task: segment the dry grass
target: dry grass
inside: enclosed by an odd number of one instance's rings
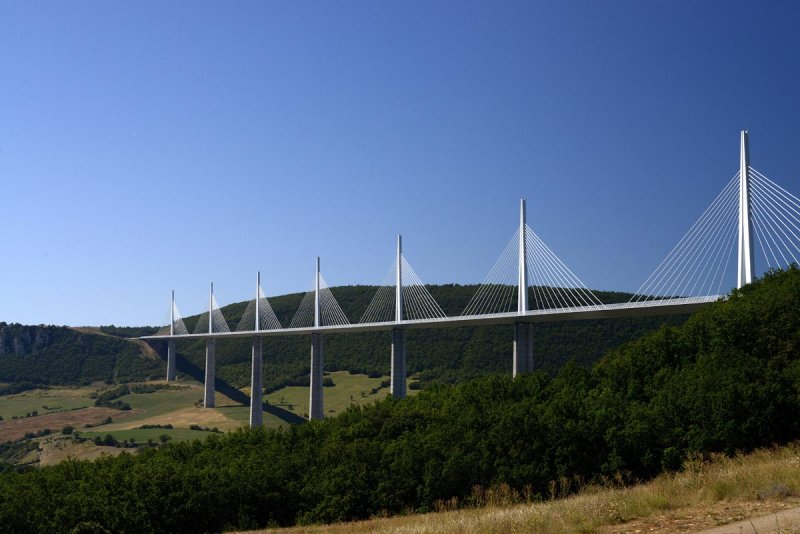
[[[64,436],[52,436],[40,440],[38,454],[33,450],[29,460],[34,461],[38,460],[40,466],[55,465],[68,458],[83,460],[93,460],[101,456],[108,455],[117,455],[129,450],[114,447],[98,446],[91,442],[76,443],[70,437]]]
[[[35,434],[40,431],[48,429],[52,432],[57,432],[66,426],[72,426],[81,431],[86,424],[98,425],[108,418],[121,419],[138,414],[137,410],[121,411],[105,407],[91,407],[81,409],[49,413],[39,416],[0,422],[0,442],[21,440],[28,433]]]
[[[446,510],[457,506],[456,502],[440,503],[441,512],[422,515],[410,515],[343,524],[263,531],[259,532],[353,534],[369,532],[410,533],[477,533],[674,532],[691,532],[800,505],[800,442],[786,447],[764,450],[732,458],[718,456],[709,461],[688,461],[682,473],[661,476],[646,484],[625,488],[617,487],[612,483],[605,486],[588,486],[581,488],[576,496],[535,503],[516,504],[521,496],[505,488],[487,492],[476,490],[476,496],[483,499],[484,506],[478,508]],[[569,482],[561,481],[551,486],[551,494],[556,497]]]

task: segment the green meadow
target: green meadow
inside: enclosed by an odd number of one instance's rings
[[[0,415],[5,420],[9,420],[15,417],[23,417],[35,411],[40,415],[55,412],[82,408],[94,405],[94,401],[89,398],[90,393],[97,389],[92,387],[77,388],[67,387],[65,388],[37,389],[0,397]]]

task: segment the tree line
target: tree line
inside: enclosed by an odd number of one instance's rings
[[[110,383],[139,381],[163,377],[166,371],[165,363],[157,358],[150,358],[143,355],[139,346],[127,340],[115,337],[82,332],[68,327],[46,326],[30,326],[0,323],[0,382],[16,383],[25,382],[48,385],[78,385],[101,381]]]

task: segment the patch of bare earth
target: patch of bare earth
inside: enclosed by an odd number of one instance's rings
[[[135,410],[122,411],[104,407],[90,407],[77,410],[71,410],[12,420],[0,421],[0,442],[21,440],[28,433],[36,434],[48,428],[52,432],[59,431],[66,426],[71,426],[80,431],[87,425],[98,425],[110,417],[116,421],[130,416],[139,412]]]

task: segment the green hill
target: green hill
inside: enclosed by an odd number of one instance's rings
[[[142,344],[95,332],[66,327],[46,326],[27,326],[0,322],[0,382],[14,383],[25,382],[37,384],[86,384],[98,381],[113,383],[147,380],[153,378],[161,378],[165,372],[165,366],[157,354]]]
[[[432,509],[441,502],[472,504],[486,489],[517,493],[535,501],[552,494],[568,495],[577,484],[635,482],[681,466],[684,460],[716,452],[729,453],[800,439],[800,270],[794,269],[773,273],[692,315],[681,327],[665,327],[612,351],[590,369],[569,363],[553,378],[541,372],[518,377],[491,376],[453,386],[438,385],[402,402],[390,398],[366,407],[352,407],[338,417],[279,430],[242,429],[226,435],[92,462],[67,461],[51,468],[0,474],[0,524],[12,531],[60,531],[75,528],[132,532],[198,532],[315,522],[329,522]]]

